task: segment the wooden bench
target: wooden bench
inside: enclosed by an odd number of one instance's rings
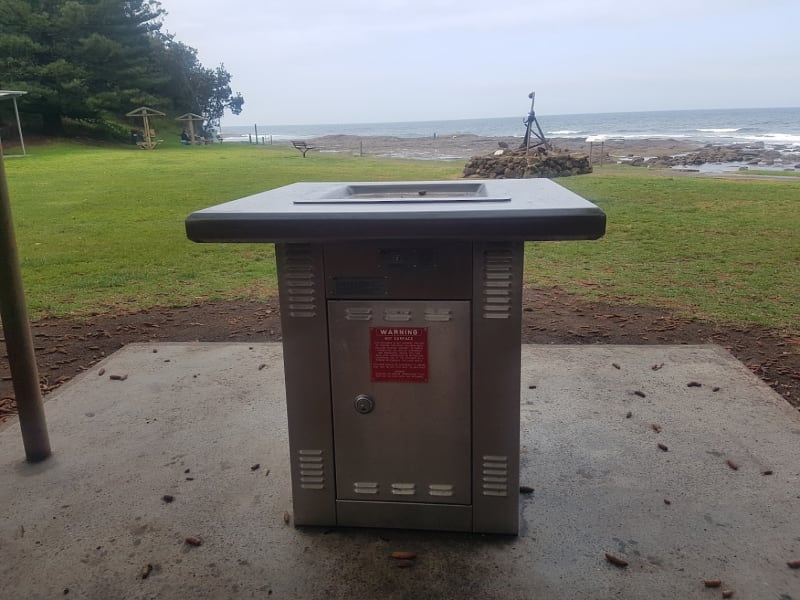
[[[317,149],[314,147],[309,145],[304,141],[293,141],[291,142],[295,149],[299,150],[302,154],[305,159],[307,151]]]

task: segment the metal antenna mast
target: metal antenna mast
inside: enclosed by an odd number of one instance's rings
[[[529,114],[523,122],[526,124],[526,133],[523,142],[520,147],[524,147],[527,153],[531,145],[531,133],[540,141],[532,145],[537,146],[544,144],[547,145],[547,141],[535,115],[534,107],[535,97],[535,90],[528,95],[531,100],[531,106]],[[534,124],[536,130],[533,131]]]

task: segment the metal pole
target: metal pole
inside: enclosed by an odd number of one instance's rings
[[[16,245],[3,157],[0,149],[0,311],[15,395],[26,458],[30,462],[38,462],[50,457],[51,451],[30,328],[28,321]]]
[[[146,147],[150,150],[150,139],[149,124],[146,112],[143,116],[144,138]]]
[[[22,155],[25,156],[26,152],[22,131],[20,118],[17,104],[16,97],[12,97],[13,103],[16,119],[18,130],[21,147]]]
[[[529,98],[531,99],[531,107],[530,112],[528,118],[526,134],[525,138],[526,144],[526,154],[527,156],[530,146],[530,137],[532,125],[534,118],[535,112],[534,114],[535,91],[529,94]]]

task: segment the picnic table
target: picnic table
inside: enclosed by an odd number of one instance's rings
[[[148,135],[141,135],[137,137],[136,145],[141,149],[154,149],[160,145],[164,141],[161,139],[156,139],[156,133],[154,129],[149,129]]]

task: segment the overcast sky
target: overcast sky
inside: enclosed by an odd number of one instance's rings
[[[198,50],[201,63],[210,68],[222,63],[233,76],[232,88],[245,96],[244,112],[239,117],[225,116],[223,123],[230,125],[262,124],[266,125],[408,121],[520,116],[529,110],[528,92],[535,90],[537,114],[563,114],[652,110],[800,106],[800,0],[510,0],[160,0],[167,13],[164,29]]]

